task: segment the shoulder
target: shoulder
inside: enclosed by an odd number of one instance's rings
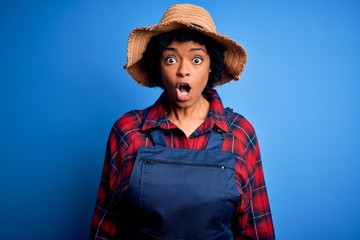
[[[132,110],[119,117],[114,123],[111,132],[117,135],[119,139],[126,140],[130,140],[134,134],[139,133],[141,129],[141,127],[143,123],[143,117],[144,111],[142,110]]]
[[[249,120],[248,120],[242,115],[236,112],[229,108],[225,108],[225,115],[226,113],[229,129],[231,131],[236,131],[234,132],[241,131],[250,135],[255,134],[255,130],[253,126],[250,122]]]
[[[114,123],[114,127],[118,128],[119,130],[126,131],[138,126],[141,126],[143,121],[143,110],[132,110],[128,112],[119,117]]]
[[[255,129],[248,119],[247,119],[242,115],[236,112],[229,108],[225,108],[225,112],[228,124],[229,130],[229,134],[233,136],[231,137],[242,143],[245,148],[247,148],[250,144],[254,144],[257,140]]]

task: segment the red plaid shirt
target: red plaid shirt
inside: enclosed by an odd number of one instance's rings
[[[173,148],[204,149],[212,128],[216,125],[226,132],[222,151],[231,152],[236,156],[236,177],[239,193],[242,197],[236,212],[236,217],[233,223],[237,229],[234,233],[235,239],[275,239],[274,231],[268,198],[264,178],[259,146],[255,132],[251,124],[243,117],[236,113],[232,113],[228,123],[225,117],[225,110],[219,96],[213,88],[204,95],[210,101],[210,110],[206,119],[188,139],[185,134],[166,118],[166,97],[164,93],[150,109],[145,120],[143,118],[143,110],[135,110],[127,113],[115,122],[108,138],[105,160],[94,213],[92,223],[91,239],[115,239],[118,232],[118,219],[124,217],[117,207],[127,187],[139,146],[153,146],[153,143],[146,130],[157,127],[162,128],[168,146]]]

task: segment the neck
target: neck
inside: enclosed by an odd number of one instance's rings
[[[194,130],[195,131],[198,127],[200,125],[204,122],[207,116],[209,110],[210,104],[203,96],[198,102],[193,105],[189,107],[183,107],[173,106],[169,103],[169,108],[167,113],[167,117],[170,121],[176,125],[185,133],[188,138]]]

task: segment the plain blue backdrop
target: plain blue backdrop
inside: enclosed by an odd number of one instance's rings
[[[106,140],[113,122],[126,111],[145,108],[156,100],[161,90],[139,87],[122,68],[126,60],[126,46],[128,35],[133,28],[157,23],[168,6],[180,1],[57,1],[14,1],[0,2],[0,191],[0,239],[87,239],[104,157]],[[249,119],[256,129],[260,144],[277,239],[360,239],[360,138],[360,60],[360,5],[358,1],[264,1],[239,0],[235,1],[189,1],[209,9],[217,25],[218,31],[241,43],[247,50],[249,56],[247,66],[241,80],[217,88],[225,104]]]

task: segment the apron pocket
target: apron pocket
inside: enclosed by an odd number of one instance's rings
[[[213,235],[222,230],[221,225],[226,207],[227,183],[226,167],[220,165],[200,164],[193,164],[177,162],[167,162],[159,160],[149,159],[142,159],[142,168],[140,181],[139,204],[141,217],[145,224],[146,228],[144,230],[156,236],[168,238],[188,239],[196,236],[203,238]],[[198,236],[200,232],[202,236]]]

